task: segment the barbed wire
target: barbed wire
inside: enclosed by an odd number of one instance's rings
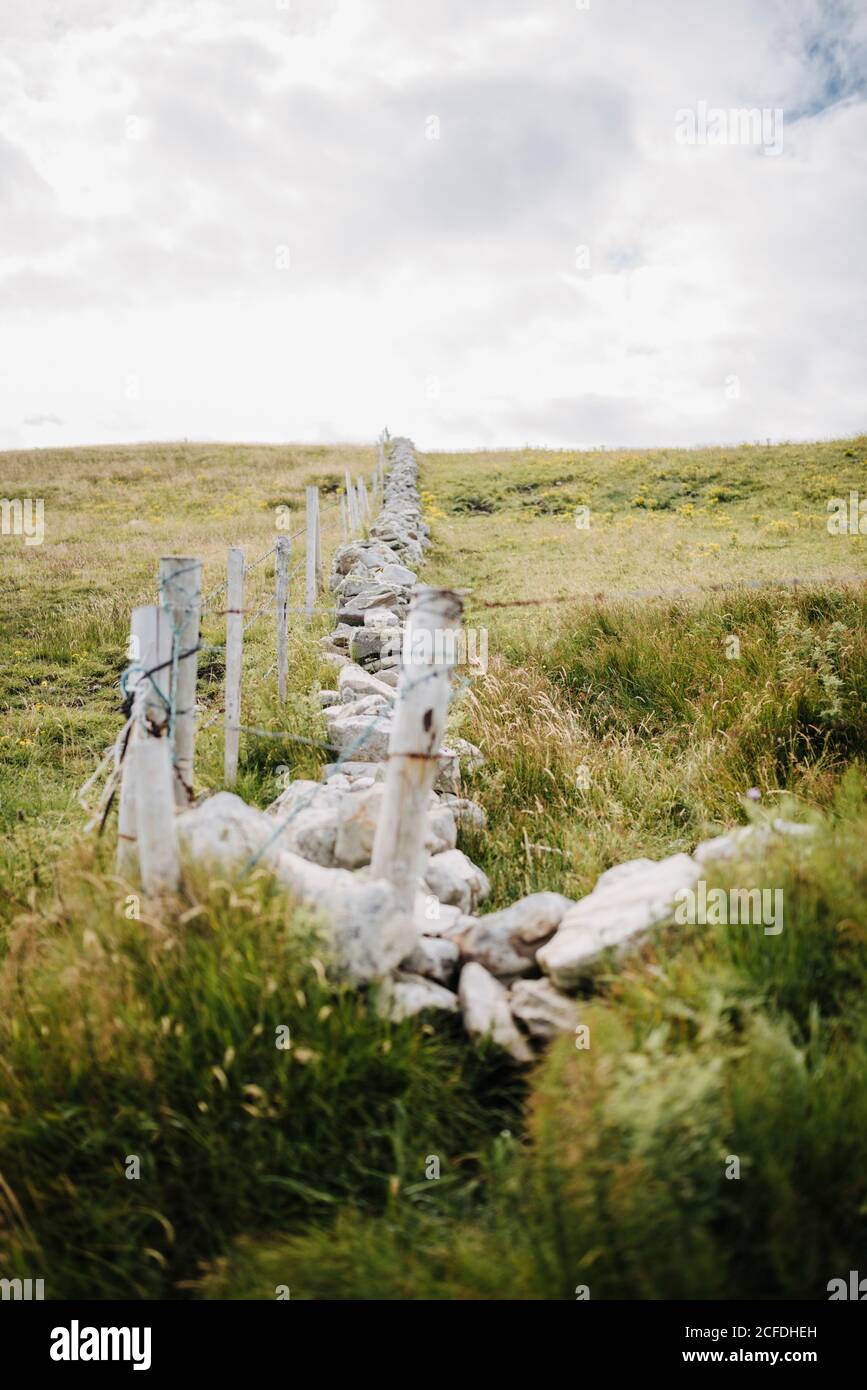
[[[277,548],[275,543],[269,550],[265,552],[256,559],[244,564],[244,574],[249,572],[275,553]]]
[[[172,635],[172,657],[147,669],[136,663],[130,663],[121,676],[121,688],[127,720],[114,743],[105,753],[77,794],[83,809],[88,810],[87,794],[113,762],[112,771],[104,786],[96,816],[88,828],[98,821],[102,832],[119,782],[123,763],[136,719],[144,720],[145,702],[133,709],[134,692],[130,687],[133,676],[137,677],[136,691],[143,680],[149,680],[153,690],[166,709],[169,741],[173,752],[175,726],[179,714],[188,714],[187,710],[177,711],[175,690],[180,663],[204,651],[225,651],[225,645],[200,642],[184,651],[179,651],[180,627],[178,621],[186,615],[218,617],[251,610],[223,609],[213,610],[212,605],[228,588],[228,578],[203,595],[200,587],[192,594],[181,596],[187,601],[182,605],[165,603],[165,590],[182,575],[195,572],[201,574],[201,562],[197,560],[160,578],[158,604],[171,615]],[[239,731],[253,737],[270,738],[293,742],[339,756],[336,767],[351,759],[382,724],[385,716],[380,714],[369,718],[360,735],[341,751],[339,745],[287,731],[267,730],[253,726],[239,726]],[[320,533],[322,516],[337,520],[348,500],[348,492],[343,488],[334,500],[318,510]],[[285,605],[285,613],[324,613],[333,617],[339,605],[337,599],[333,605]],[[271,593],[243,626],[245,632],[276,603],[276,595]],[[247,575],[277,552],[277,542],[242,568]],[[371,507],[384,492],[375,476],[368,487],[366,477],[364,491]],[[199,726],[199,732],[205,731],[226,714],[224,704]],[[172,673],[166,694],[154,677],[167,668]],[[286,580],[290,582],[309,561],[306,552],[289,572]],[[345,521],[340,540],[344,544],[360,538],[366,528],[363,522],[360,536],[349,534]],[[307,524],[288,534],[289,541],[307,535]],[[277,667],[275,661],[261,679],[267,679]],[[185,786],[191,800],[192,788]]]
[[[243,626],[242,633],[246,633],[251,626],[269,609],[276,605],[276,599],[273,594],[269,594],[268,598],[252,615]]]

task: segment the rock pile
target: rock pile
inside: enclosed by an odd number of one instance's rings
[[[241,872],[253,862],[264,864],[300,903],[318,914],[327,925],[336,961],[347,977],[359,985],[376,984],[379,1010],[396,1021],[430,1010],[461,1014],[467,1032],[473,1039],[490,1037],[519,1064],[532,1060],[532,1046],[578,1025],[578,1005],[568,992],[590,981],[609,951],[623,952],[670,915],[678,890],[694,886],[706,862],[742,849],[743,831],[700,845],[694,857],[680,853],[658,862],[641,859],[607,870],[589,895],[577,902],[553,892],[533,893],[499,912],[477,915],[490,890],[485,874],[456,846],[459,825],[485,826],[484,810],[461,794],[461,772],[483,759],[480,750],[460,739],[442,748],[424,827],[426,863],[411,912],[400,906],[392,884],[372,876],[370,864],[384,790],[383,777],[400,672],[403,628],[430,534],[420,510],[415,452],[409,440],[395,439],[381,509],[366,538],[339,547],[329,581],[337,604],[337,627],[322,642],[324,658],[336,668],[336,687],[320,693],[330,743],[340,751],[319,782],[296,780],[262,813],[228,792],[215,795],[177,818],[181,852],[191,860],[214,864],[221,876]]]

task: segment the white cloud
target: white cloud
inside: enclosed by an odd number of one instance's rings
[[[381,0],[257,0],[242,7],[227,1],[4,0],[0,91],[0,446],[189,437],[257,439],[371,438],[385,421],[429,448],[521,443],[634,445],[818,436],[864,429],[865,174],[867,13],[848,0],[706,0],[594,0],[585,12],[568,0],[406,0],[399,7]],[[676,111],[697,106],[783,108],[784,148],[778,159],[746,146],[680,146],[675,139]]]

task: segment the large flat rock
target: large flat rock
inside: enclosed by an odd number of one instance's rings
[[[689,855],[678,854],[657,862],[641,859],[617,866],[600,877],[593,891],[565,914],[555,935],[537,952],[536,961],[559,988],[573,988],[595,973],[609,949],[623,950],[671,914],[675,897],[679,889],[693,886],[699,877],[700,867]]]

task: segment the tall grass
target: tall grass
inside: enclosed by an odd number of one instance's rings
[[[290,1270],[294,1298],[574,1298],[579,1287],[593,1298],[823,1298],[830,1279],[858,1266],[867,1232],[867,1023],[864,934],[867,929],[864,782],[852,777],[808,852],[783,846],[762,870],[768,881],[783,885],[788,913],[782,935],[766,938],[759,927],[663,928],[634,961],[602,981],[600,993],[581,1008],[590,1046],[566,1036],[553,1045],[533,1080],[524,1141],[501,1136],[488,1147],[482,1190],[485,1198],[452,1189],[433,1195],[425,1209],[396,1194],[386,1220],[372,1219],[355,1205],[340,1212],[334,1223],[240,1247],[204,1284],[208,1296],[270,1297],[277,1270]]]
[[[0,1264],[5,1272],[44,1277],[48,1297],[171,1297],[200,1274],[199,1263],[217,1258],[235,1235],[329,1213],[346,1200],[381,1209],[392,1186],[422,1179],[426,1155],[435,1151],[447,1167],[472,1172],[474,1151],[515,1112],[518,1082],[497,1056],[479,1057],[467,1048],[456,1026],[391,1025],[381,1020],[367,995],[330,982],[326,954],[312,923],[258,881],[236,890],[215,883],[205,897],[153,919],[131,920],[123,886],[87,873],[67,883],[52,913],[22,914],[14,925],[0,980]],[[134,1157],[140,1160],[140,1177],[128,1176]]]
[[[693,602],[642,604],[615,601],[568,610],[551,641],[514,640],[462,700],[462,732],[482,746],[489,763],[473,777],[473,792],[489,811],[490,830],[463,841],[493,879],[493,906],[514,898],[516,872],[525,891],[551,887],[576,895],[588,891],[599,872],[627,858],[691,850],[701,837],[743,819],[743,795],[755,787],[771,806],[785,795],[827,806],[845,767],[867,755],[867,597],[863,591],[817,588],[787,596],[751,592]],[[740,644],[739,657],[728,659],[726,643],[734,635]]]

